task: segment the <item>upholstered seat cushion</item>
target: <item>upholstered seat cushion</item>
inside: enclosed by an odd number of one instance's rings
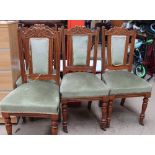
[[[52,82],[47,81],[35,81],[31,82],[23,84],[14,90],[4,98],[1,102],[1,110],[2,112],[17,113],[32,113],[51,114],[56,114],[58,113],[59,105],[59,88],[57,85]]]
[[[62,97],[69,98],[87,97],[91,96],[92,97],[96,97],[101,96],[108,95],[109,91],[109,90],[106,86],[97,76],[92,73],[78,72],[74,72],[76,73],[69,73],[65,75],[64,76],[61,83],[60,90]]]
[[[145,80],[138,77],[132,73],[127,71],[122,71],[122,70],[120,71],[107,71],[103,74],[102,75],[102,80],[106,83],[110,90],[110,95],[119,94],[134,93],[151,92],[152,88],[150,84],[146,81]]]

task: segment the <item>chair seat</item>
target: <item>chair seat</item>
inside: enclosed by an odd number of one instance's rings
[[[105,84],[95,75],[92,73],[78,72],[74,72],[76,73],[69,73],[65,75],[64,76],[61,83],[60,90],[62,97],[67,98],[71,98],[88,97],[92,97],[105,96],[109,94],[109,90]]]
[[[2,112],[17,113],[32,113],[51,114],[58,114],[59,106],[59,88],[54,82],[44,81],[35,81],[31,82],[23,84],[14,90],[4,98],[1,102],[1,110]]]
[[[107,71],[103,74],[102,75],[102,80],[106,83],[110,90],[110,95],[123,94],[132,93],[136,93],[151,92],[152,88],[152,87],[148,82],[143,79],[142,79],[130,72],[126,71]]]

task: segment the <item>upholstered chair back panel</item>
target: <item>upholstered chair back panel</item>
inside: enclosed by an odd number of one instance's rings
[[[19,40],[19,53],[21,70],[22,82],[23,83],[29,82],[29,80],[54,80],[58,85],[60,81],[60,79],[59,81],[60,75],[60,64],[59,66],[60,60],[60,48],[59,39],[60,31],[57,31],[47,26],[41,24],[37,24],[33,26],[32,25],[29,29],[28,27],[19,28],[18,32]]]
[[[118,65],[123,65],[124,56],[125,52],[126,38],[126,36],[122,35],[115,35],[111,36],[111,56],[112,64],[117,66]]]
[[[62,47],[63,65],[63,74],[66,74],[72,72],[90,72],[95,73],[96,71],[97,56],[98,40],[99,29],[93,31],[85,27],[77,26],[76,27],[69,29],[65,30],[67,29],[62,28]],[[92,58],[91,56],[91,51],[94,44],[94,53]],[[93,59],[93,63],[90,62],[92,62],[91,59]]]
[[[49,39],[47,38],[30,38],[29,42],[30,46],[31,56],[32,54],[32,63],[33,73],[40,74],[48,74],[48,67],[49,51]]]
[[[88,41],[88,36],[72,36],[73,53],[73,65],[86,65],[87,57]]]

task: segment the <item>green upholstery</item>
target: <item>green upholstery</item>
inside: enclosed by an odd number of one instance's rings
[[[130,72],[126,71],[118,70],[120,71],[107,71],[103,74],[102,75],[102,79],[109,88],[110,90],[110,95],[120,94],[133,93],[134,93],[151,92],[152,88],[152,87],[148,82],[143,79],[142,79]]]
[[[60,90],[62,97],[69,98],[87,97],[92,96],[90,97],[105,96],[109,94],[109,90],[105,84],[95,75],[92,73],[78,72],[74,72],[76,73],[69,73],[65,75],[64,76],[61,83]]]
[[[98,60],[101,60],[102,56],[101,54],[102,52],[102,45],[100,44],[98,44],[97,57]],[[94,58],[94,47],[93,45],[91,52],[91,60],[95,59]],[[107,47],[105,47],[105,58],[107,61]],[[128,46],[128,54],[130,51],[130,46]],[[119,55],[120,56],[121,58],[121,55]],[[124,57],[124,55],[122,56],[123,57]],[[123,60],[123,58],[121,59]],[[124,51],[123,50],[123,52],[124,52]],[[118,56],[118,55],[117,54],[117,56]],[[122,63],[122,62],[121,61],[121,63]],[[117,64],[117,63],[116,62],[116,64]]]
[[[48,60],[47,62],[49,55],[48,57],[49,47],[49,39],[47,38],[30,38],[30,47],[32,54],[32,59],[33,69],[33,73],[46,74],[48,73]]]
[[[111,50],[112,64],[115,65],[122,65],[123,63],[125,48],[126,40],[126,36],[120,35],[113,35],[111,38]]]
[[[72,37],[73,43],[73,65],[86,65],[87,56],[88,40],[88,36],[74,36]]]
[[[32,113],[51,114],[58,114],[59,106],[59,87],[55,84],[51,82],[47,81],[31,81],[33,82],[25,83],[18,87],[6,96],[1,102],[1,110],[2,112],[17,113]]]

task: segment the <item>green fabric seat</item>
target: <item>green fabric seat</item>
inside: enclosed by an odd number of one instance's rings
[[[102,75],[102,79],[105,83],[110,89],[110,95],[122,94],[131,93],[138,93],[147,92],[151,92],[152,88],[152,87],[148,82],[143,79],[142,79],[130,72],[126,71],[118,70],[120,71],[107,71],[103,74]]]
[[[51,114],[58,114],[59,108],[59,88],[54,82],[44,81],[35,81],[31,82],[23,84],[14,90],[4,98],[1,102],[1,110],[2,112],[17,113],[32,113]]]
[[[105,84],[95,75],[92,73],[78,72],[74,72],[76,73],[69,73],[65,75],[64,76],[61,83],[60,90],[62,97],[69,98],[87,97],[92,96],[90,97],[107,96],[109,94],[109,90]]]

